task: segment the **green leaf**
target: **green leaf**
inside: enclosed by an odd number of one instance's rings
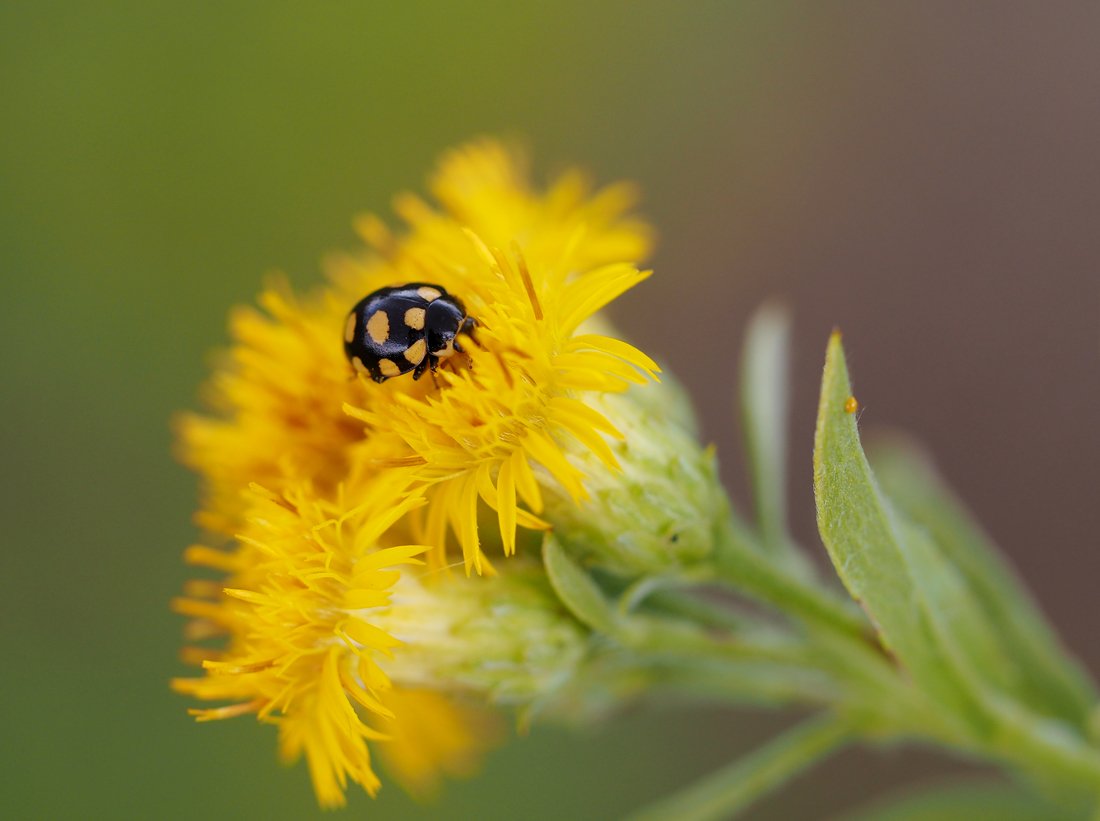
[[[961,573],[941,552],[925,531],[898,516],[896,520],[900,526],[901,544],[908,568],[916,585],[922,606],[938,645],[944,653],[944,661],[949,663],[972,695],[982,698],[987,684],[1001,691],[1017,693],[1020,688],[1018,669],[1008,655],[994,626],[980,607]]]
[[[697,782],[681,792],[659,801],[632,816],[630,821],[719,821],[733,818],[753,803],[789,780],[793,776],[837,749],[850,738],[846,723],[832,716],[824,716],[806,722],[785,733],[758,750]]]
[[[790,319],[786,311],[777,306],[769,305],[756,312],[748,327],[744,348],[741,371],[740,401],[749,470],[758,522],[765,546],[777,550],[787,550],[790,544],[786,522],[786,477]]]
[[[977,819],[996,819],[1000,821],[1069,821],[1080,817],[1043,801],[1033,793],[1028,792],[1015,785],[986,783],[982,784],[958,784],[934,787],[920,792],[875,802],[872,806],[842,816],[835,821],[931,821],[973,821]]]
[[[1011,667],[957,570],[940,556],[934,544],[924,534],[900,519],[880,493],[860,445],[846,363],[839,334],[833,334],[828,347],[815,440],[814,481],[819,531],[833,563],[850,594],[864,606],[879,630],[883,643],[894,652],[924,690],[976,730],[988,723],[981,706],[981,691],[988,683],[1007,686]]]
[[[548,533],[543,544],[543,560],[552,587],[567,609],[580,621],[592,629],[608,635],[615,635],[619,630],[617,614],[596,582],[572,559],[553,535]]]
[[[1068,656],[1029,594],[979,526],[936,473],[928,458],[914,445],[898,437],[892,437],[871,450],[877,474],[895,505],[930,534],[944,553],[965,575],[970,589],[999,630],[1019,668],[1028,702],[1041,711],[1054,714],[1083,727],[1097,698],[1095,687],[1078,664]]]
[[[877,486],[859,443],[846,364],[839,334],[834,334],[828,348],[815,441],[814,466],[819,530],[838,573],[853,596],[861,601],[880,631],[881,638],[911,672],[916,682],[969,730],[946,742],[1017,764],[1049,786],[1059,785],[1096,794],[1100,786],[1100,754],[1083,739],[1083,727],[1040,717],[1020,700],[1021,682],[996,628],[966,582],[966,578],[924,531],[895,513]]]

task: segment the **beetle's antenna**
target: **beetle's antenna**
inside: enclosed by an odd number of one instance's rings
[[[478,340],[475,332],[479,326],[479,322],[474,317],[466,317],[459,329],[458,333],[466,335],[480,350],[487,351],[487,348]]]

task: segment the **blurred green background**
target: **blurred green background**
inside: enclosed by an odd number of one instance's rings
[[[644,349],[671,363],[695,395],[732,487],[743,489],[730,413],[735,349],[751,307],[772,294],[792,303],[798,317],[792,491],[798,531],[815,551],[809,459],[818,372],[828,328],[843,325],[867,425],[902,424],[930,443],[948,473],[1019,565],[1073,648],[1096,670],[1096,551],[1100,317],[1100,198],[1097,6],[927,3],[557,3],[17,2],[0,2],[0,207],[3,523],[0,617],[3,663],[0,811],[7,818],[303,818],[318,815],[303,765],[284,773],[275,760],[274,732],[244,719],[197,727],[171,692],[181,620],[166,608],[188,573],[178,555],[191,539],[196,481],[170,458],[169,415],[193,404],[231,305],[251,299],[266,271],[283,269],[299,287],[318,281],[322,253],[353,245],[352,215],[386,208],[393,192],[419,187],[440,150],[483,132],[525,137],[544,172],[575,160],[605,179],[636,178],[662,236],[655,278],[616,305],[615,318]],[[544,727],[492,755],[480,779],[451,785],[440,804],[418,808],[391,785],[375,804],[353,791],[347,818],[611,819],[767,738],[785,719],[652,704],[583,735]],[[819,818],[892,785],[956,771],[958,765],[924,754],[846,754],[754,811],[756,818]],[[689,317],[702,328],[709,356],[677,332]]]

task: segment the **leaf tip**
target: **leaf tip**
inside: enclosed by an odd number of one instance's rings
[[[826,383],[822,385],[824,391],[828,383],[836,384],[844,393],[844,397],[840,399],[841,404],[851,393],[848,383],[846,358],[840,330],[835,328],[830,336],[826,352],[825,365]],[[835,380],[839,376],[839,381]]]

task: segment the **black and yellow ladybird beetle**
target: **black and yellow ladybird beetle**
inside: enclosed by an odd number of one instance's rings
[[[464,351],[456,337],[460,334],[472,334],[477,325],[476,320],[468,315],[462,302],[439,285],[416,282],[377,290],[367,295],[355,305],[347,317],[344,332],[344,351],[355,370],[378,382],[412,371],[416,380],[429,368],[434,374],[440,361]]]

